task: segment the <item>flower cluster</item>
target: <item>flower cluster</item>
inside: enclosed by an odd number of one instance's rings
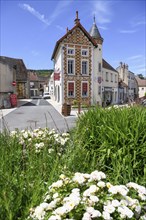
[[[11,132],[11,136],[13,137],[17,137],[19,141],[19,145],[20,144],[24,147],[25,145],[25,149],[29,148],[30,147],[35,147],[35,149],[36,153],[42,152],[41,151],[42,149],[46,147],[48,148],[48,153],[50,153],[55,150],[56,152],[60,153],[65,149],[63,148],[68,141],[69,139],[69,134],[67,133],[58,134],[54,129],[50,130],[47,128],[39,128],[32,131],[30,130],[24,130],[20,131],[16,130]]]
[[[113,185],[110,183],[105,181],[106,175],[102,172],[96,170],[89,174],[85,173],[76,173],[72,176],[68,177],[61,173],[59,180],[48,187],[48,191],[45,195],[43,203],[36,207],[31,209],[29,219],[46,220],[78,220],[76,219],[82,220],[103,219],[107,220],[124,219],[137,219],[146,220],[146,206],[143,205],[146,201],[146,188],[135,183],[131,182],[125,185]]]

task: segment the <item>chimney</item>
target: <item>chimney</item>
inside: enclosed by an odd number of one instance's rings
[[[66,31],[67,34],[69,30],[67,26]]]
[[[80,22],[80,19],[78,19],[78,11],[76,11],[76,17],[75,21],[74,19],[75,25]]]

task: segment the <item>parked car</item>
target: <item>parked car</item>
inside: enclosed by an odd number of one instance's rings
[[[44,92],[42,98],[45,99],[50,99],[51,97],[50,98],[50,93],[48,92]]]

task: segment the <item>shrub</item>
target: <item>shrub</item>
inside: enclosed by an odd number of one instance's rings
[[[79,220],[104,219],[107,220],[118,219],[116,220],[125,219],[145,219],[146,217],[145,213],[146,209],[144,203],[146,200],[146,188],[137,184],[131,182],[125,185],[113,185],[110,183],[105,181],[106,175],[102,172],[95,170],[91,174],[83,173],[76,173],[72,176],[68,177],[63,174],[61,175],[59,180],[48,187],[48,190],[45,195],[44,200],[40,205],[35,208],[31,208],[30,219],[47,220],[59,220],[63,219],[74,220],[72,219]]]
[[[80,116],[78,120],[74,131],[73,138],[73,145],[68,153],[69,159],[67,165],[74,173],[77,170],[81,172],[89,172],[97,168],[102,170],[108,174],[116,184],[119,182],[124,183],[128,181],[134,181],[139,183],[144,183],[146,176],[146,109],[138,107],[132,107],[130,108],[122,108],[117,109],[113,108],[108,109],[97,108],[91,109]]]

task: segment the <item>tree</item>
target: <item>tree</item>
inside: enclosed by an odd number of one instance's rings
[[[141,79],[145,79],[143,75],[141,74],[137,74],[137,76]]]

